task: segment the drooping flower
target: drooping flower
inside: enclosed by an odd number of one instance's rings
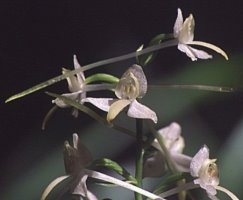
[[[103,111],[108,112],[107,117],[108,122],[112,121],[125,107],[129,106],[127,114],[129,117],[146,119],[150,119],[157,123],[157,118],[156,113],[149,108],[144,105],[140,103],[135,99],[142,98],[146,94],[147,90],[147,80],[141,66],[135,64],[130,67],[123,75],[117,85],[115,89],[115,93],[118,99],[108,98],[86,98],[81,102],[88,102],[94,105]]]
[[[216,196],[218,190],[222,191],[229,195],[234,200],[238,199],[233,193],[226,189],[220,186],[219,185],[219,171],[216,163],[216,159],[209,159],[209,150],[208,148],[205,144],[196,154],[192,159],[190,166],[190,172],[192,176],[198,178],[194,180],[194,184],[199,184],[201,188],[205,189],[210,199],[214,200],[218,199]]]
[[[76,101],[79,102],[84,98],[86,97],[86,93],[84,89],[85,85],[84,80],[85,82],[85,77],[83,72],[79,72],[77,75],[73,75],[69,77],[66,78],[68,83],[68,86],[70,93],[66,93],[61,95],[64,96]],[[58,107],[64,108],[70,106],[68,105],[60,99],[58,98],[57,98],[51,102],[55,103]],[[73,57],[74,68],[77,69],[81,68],[76,56],[75,54]],[[72,114],[76,117],[78,116],[78,110],[76,109],[74,109]],[[63,75],[64,74],[70,71],[64,68],[62,70]]]
[[[102,173],[95,171],[87,169],[90,164],[92,160],[92,157],[88,149],[81,143],[77,134],[73,134],[73,147],[66,141],[64,144],[64,160],[65,168],[67,175],[59,177],[52,181],[47,187],[44,191],[42,195],[41,200],[45,200],[51,191],[55,188],[57,184],[68,178],[73,178],[64,189],[63,193],[68,191],[85,199],[90,200],[97,200],[97,198],[92,192],[87,189],[86,181],[88,177],[114,184],[125,188],[130,190],[141,194],[149,198],[149,199],[164,200],[163,198],[156,195],[138,187],[126,182]]]
[[[170,158],[173,163],[178,171],[183,172],[189,172],[190,170],[190,163],[192,158],[182,153],[185,146],[184,139],[181,135],[181,128],[179,124],[175,122],[174,122],[170,124],[170,125],[159,130],[158,133],[162,139],[165,147],[166,147]],[[165,169],[165,157],[164,155],[165,153],[161,147],[157,139],[154,139],[152,146],[159,150],[155,152],[153,156],[147,159],[144,164],[144,176],[160,176],[164,173]]]
[[[210,55],[204,51],[196,49],[190,46],[191,45],[197,45],[209,48],[215,51],[225,57],[226,60],[228,60],[228,56],[227,55],[223,50],[216,46],[212,44],[200,41],[194,41],[194,33],[195,23],[193,15],[191,13],[183,22],[183,17],[182,12],[180,8],[178,8],[178,13],[177,18],[174,25],[174,37],[178,39],[178,49],[183,52],[186,53],[188,57],[190,57],[192,61],[198,60],[196,59],[198,58],[203,59],[207,59],[212,58],[212,55]]]

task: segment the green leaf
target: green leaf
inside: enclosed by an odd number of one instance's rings
[[[93,75],[92,75],[86,78],[85,81],[86,84],[92,83],[97,81],[101,81],[113,83],[117,83],[119,82],[119,78],[116,77],[112,75],[103,73],[98,73]]]
[[[162,84],[164,85],[160,84],[162,85],[149,85],[150,88],[160,88],[164,89],[163,88],[186,89],[200,90],[216,92],[234,92],[234,88],[230,87],[220,86],[202,85],[197,85],[195,84],[189,85],[179,84],[181,85],[175,84],[170,84],[172,85],[166,84],[168,85]]]
[[[28,89],[14,95],[8,98],[5,102],[6,103],[12,101],[30,94],[45,88],[56,83],[76,74],[81,72],[105,65],[106,65],[136,57],[137,56],[145,54],[150,52],[157,51],[164,48],[177,45],[177,41],[175,40],[171,40],[161,44],[149,47],[142,50],[138,52],[134,52],[124,55],[111,58],[103,60],[86,65],[81,68],[76,69],[55,77],[43,82],[36,85]]]
[[[137,180],[123,167],[121,166],[116,162],[106,158],[105,158],[95,161],[95,165],[98,166],[106,167],[107,168],[114,171],[125,178],[128,181],[136,185],[137,184]]]
[[[169,175],[163,179],[163,181],[158,185],[154,191],[154,194],[160,194],[167,190],[170,186],[174,185],[177,181],[181,180],[186,177],[185,176],[185,175],[181,173],[177,173],[175,174]]]

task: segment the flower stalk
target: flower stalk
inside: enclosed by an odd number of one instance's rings
[[[137,182],[137,186],[142,188],[142,183],[143,167],[143,163],[144,153],[145,151],[143,147],[143,120],[141,119],[136,119],[136,129],[137,147],[136,165],[135,179],[136,177]],[[142,195],[138,193],[135,193],[135,199],[138,200],[142,200]]]

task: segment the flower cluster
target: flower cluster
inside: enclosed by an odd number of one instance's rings
[[[66,175],[59,177],[50,183],[42,194],[41,200],[45,200],[54,187],[64,180],[69,179],[68,183],[64,187],[60,194],[60,197],[67,193],[77,196],[80,199],[96,200],[99,198],[95,194],[88,189],[87,179],[91,178],[97,183],[107,183],[120,186],[134,192],[136,200],[142,200],[142,195],[150,199],[163,199],[171,195],[199,187],[205,190],[210,199],[216,200],[217,191],[223,191],[234,200],[238,199],[234,194],[219,185],[219,171],[216,163],[216,159],[209,159],[209,149],[205,144],[194,156],[184,155],[185,141],[181,134],[182,130],[180,125],[175,122],[157,131],[154,127],[158,120],[156,112],[142,103],[142,98],[146,95],[148,88],[148,81],[143,70],[144,59],[147,65],[155,55],[152,51],[175,45],[193,61],[212,58],[213,56],[202,50],[195,49],[190,45],[197,45],[209,48],[220,54],[228,61],[228,56],[222,49],[212,44],[200,41],[194,41],[194,35],[195,21],[192,13],[184,21],[182,12],[179,8],[173,30],[173,34],[161,34],[152,39],[150,44],[158,44],[151,47],[151,45],[145,49],[141,48],[134,53],[101,62],[107,64],[112,61],[120,61],[126,58],[136,57],[137,63],[132,65],[125,69],[123,75],[119,78],[109,74],[95,74],[88,77],[84,77],[84,71],[92,68],[81,67],[75,54],[73,57],[74,71],[63,68],[62,73],[58,80],[62,78],[67,80],[69,92],[59,95],[52,95],[56,97],[52,102],[55,106],[60,108],[73,107],[73,116],[78,117],[78,111],[84,112],[98,121],[102,122],[110,128],[115,128],[122,132],[127,132],[137,141],[137,154],[135,167],[136,171],[134,176],[123,167],[114,161],[107,159],[93,160],[90,152],[81,142],[77,134],[73,134],[73,146],[67,140],[64,144],[64,163]],[[166,172],[170,173],[171,177],[175,175],[180,175],[173,183],[170,190],[161,192],[160,184],[157,190],[150,192],[142,187],[142,182],[145,177],[163,177]],[[128,117],[134,118],[136,123],[136,131],[129,130],[125,127],[118,126],[115,122],[118,121],[118,115],[124,111]],[[99,167],[105,167],[120,175],[124,179],[122,180],[94,170]],[[90,91],[99,91],[102,90],[108,90],[112,92],[110,97],[105,96],[97,97],[91,96]],[[107,113],[105,118],[96,113],[97,108]],[[146,123],[151,134],[144,134],[143,128]],[[99,61],[91,66],[95,67],[99,66]],[[55,77],[52,81],[47,83],[56,82]],[[168,185],[162,183],[162,188]],[[26,94],[33,90],[27,90]],[[34,88],[41,88],[43,85]]]
[[[205,145],[192,157],[182,154],[183,149],[185,145],[183,137],[181,135],[181,129],[180,125],[174,122],[168,126],[159,130],[157,135],[162,138],[165,146],[168,151],[169,156],[171,160],[174,164],[177,172],[187,172],[191,174],[191,176],[196,178],[193,182],[193,184],[198,185],[205,190],[209,198],[213,200],[217,199],[216,195],[218,190],[222,191],[229,195],[233,199],[239,199],[228,190],[218,185],[219,185],[219,172],[218,167],[216,163],[216,159],[209,159],[209,148]],[[145,170],[151,173],[155,176],[161,176],[162,172],[160,171],[163,170],[165,162],[162,162],[166,159],[164,155],[166,152],[163,151],[156,138],[153,142],[153,146],[158,150],[156,154],[152,158],[149,158],[149,164],[145,161],[145,168],[151,167],[157,170],[145,169]],[[153,165],[158,165],[156,167]],[[164,198],[165,196],[162,194]],[[189,189],[190,187],[186,188]]]

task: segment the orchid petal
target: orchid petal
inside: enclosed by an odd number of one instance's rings
[[[59,177],[53,180],[46,188],[42,194],[41,199],[39,200],[45,200],[46,198],[53,189],[57,185],[61,182],[69,177],[70,176],[63,176]]]
[[[219,198],[214,195],[212,195],[208,193],[207,192],[208,197],[212,200],[219,200]]]
[[[220,54],[227,60],[228,60],[228,57],[226,53],[220,48],[212,44],[200,41],[192,41],[189,43],[186,44],[197,45],[209,48],[215,51]]]
[[[177,170],[181,172],[190,172],[190,165],[192,158],[189,156],[179,153],[171,153],[171,157],[175,164]]]
[[[191,175],[194,177],[198,177],[199,175],[199,171],[203,164],[208,158],[209,160],[209,150],[207,146],[205,144],[197,153],[192,159],[190,167]]]
[[[159,130],[158,131],[158,132],[162,138],[164,138],[166,144],[166,141],[170,142],[169,143],[169,145],[166,145],[168,149],[169,147],[170,149],[171,143],[173,143],[180,137],[181,133],[181,128],[179,124],[175,122],[171,123],[170,125]]]
[[[118,100],[111,105],[107,115],[107,121],[110,122],[120,113],[123,109],[131,103],[131,101],[130,100],[122,99],[120,100]]]
[[[147,90],[147,80],[145,75],[141,66],[134,64],[123,74],[120,80],[120,81],[117,86],[118,94],[117,96],[120,98],[122,98],[122,95],[119,95],[119,91],[121,87],[125,84],[123,80],[127,80],[131,75],[134,76],[133,81],[135,81],[136,84],[133,86],[137,87],[134,89],[138,90],[135,98],[139,97],[140,98],[144,96],[146,94]],[[117,92],[116,93],[117,95]]]
[[[175,122],[174,122],[169,125],[159,130],[158,131],[159,135],[162,137],[165,145],[170,152],[181,153],[185,145],[184,143],[184,139],[180,136],[181,134],[181,129],[180,125]],[[157,149],[161,151],[162,151],[161,147],[158,142],[157,139],[155,139],[152,145]]]
[[[188,46],[189,50],[194,54],[196,58],[205,59],[211,59],[212,57],[212,55],[211,55],[206,52],[205,51],[196,49],[190,46]]]
[[[87,197],[87,193],[88,189],[87,191],[86,181],[88,177],[88,175],[83,175],[82,173],[81,177],[78,177],[79,181],[77,185],[75,187],[72,193],[73,194],[81,195],[83,197]]]
[[[79,83],[82,84],[84,84],[85,78],[85,77],[83,72],[79,72],[77,75]],[[73,58],[74,68],[77,69],[81,68],[81,66],[78,61],[76,55],[73,55]]]
[[[141,66],[134,64],[130,69],[131,71],[137,79],[139,84],[139,94],[138,98],[140,98],[144,96],[146,94],[147,90],[147,80],[145,75]]]
[[[182,12],[180,8],[178,8],[177,11],[177,16],[174,26],[174,37],[177,38],[181,29],[182,29],[183,23],[183,17]]]
[[[141,104],[136,100],[134,100],[130,105],[128,111],[128,116],[135,118],[147,119],[151,119],[154,123],[158,123],[156,122],[158,121],[156,113],[152,110],[146,106],[145,106]]]
[[[78,150],[79,156],[81,161],[80,161],[82,166],[87,166],[91,163],[93,159],[91,154],[89,150],[88,149],[84,144],[82,144],[77,134],[75,132],[73,135],[73,147]]]
[[[108,112],[112,103],[113,103],[118,100],[116,100],[112,98],[95,98],[87,97],[89,98],[82,99],[81,103],[82,102],[83,103],[85,102],[93,104],[93,105],[102,110],[106,112]]]
[[[192,14],[190,14],[185,20],[178,36],[179,43],[182,43],[187,44],[189,42],[193,41],[194,37],[194,34],[195,22]]]
[[[203,59],[207,59],[212,58],[212,56],[208,54],[204,51],[195,49],[196,48],[193,48],[186,44],[180,44],[179,42],[178,47],[178,49],[183,52],[187,54],[187,56],[191,58],[192,61],[196,61],[197,59],[198,58]]]
[[[188,45],[180,43],[179,43],[177,47],[178,49],[179,50],[185,53],[186,53],[187,56],[191,58],[192,61],[196,61],[197,59],[193,53],[191,51]]]
[[[91,200],[98,200],[96,196],[91,192],[87,189],[86,181],[88,177],[89,176],[83,173],[81,173],[80,176],[77,177],[77,179],[79,179],[78,183],[75,187],[72,193],[72,194],[79,195],[80,195],[86,199]]]

